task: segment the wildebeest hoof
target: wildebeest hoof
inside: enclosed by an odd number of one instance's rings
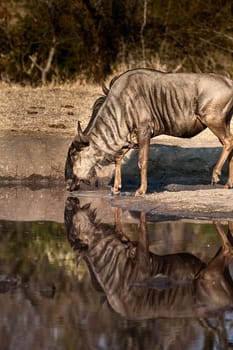
[[[233,188],[233,183],[231,182],[227,182],[224,186],[225,189],[229,189]]]
[[[211,184],[214,185],[218,183],[220,181],[219,176],[214,176],[216,177],[212,177]]]
[[[212,185],[216,184],[220,181],[220,177],[221,173],[214,171],[212,177],[212,182],[211,180]]]
[[[78,185],[74,180],[70,180],[70,179],[66,181],[66,190],[71,192],[76,191],[78,191],[80,187],[79,183]]]
[[[119,195],[120,193],[120,188],[111,187],[111,194],[114,195]]]
[[[145,191],[138,189],[135,193],[135,197],[140,196],[141,196],[141,197],[145,195]]]

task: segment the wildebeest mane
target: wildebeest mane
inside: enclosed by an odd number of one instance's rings
[[[89,123],[84,131],[84,134],[88,136],[92,129],[95,124],[96,118],[99,111],[101,107],[105,101],[112,86],[119,76],[115,76],[110,82],[109,84],[109,88],[106,86],[104,80],[102,83],[102,90],[104,94],[98,98],[97,99],[94,103],[93,107],[92,108],[92,114],[90,117]]]

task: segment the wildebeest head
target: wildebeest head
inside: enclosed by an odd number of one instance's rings
[[[65,167],[65,176],[66,186],[67,190],[73,191],[78,190],[80,186],[80,182],[83,182],[90,185],[90,179],[96,175],[94,167],[90,161],[90,157],[86,156],[86,155],[89,150],[89,137],[83,133],[81,129],[80,122],[78,122],[77,134],[74,139],[69,148],[68,151]]]
[[[96,215],[95,210],[90,210],[90,203],[86,204],[81,207],[80,204],[79,199],[74,197],[69,197],[66,201],[64,217],[66,226],[68,239],[72,247],[76,250],[87,250],[92,240],[95,236],[95,231],[98,224],[96,221]]]

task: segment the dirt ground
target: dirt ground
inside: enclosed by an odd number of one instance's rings
[[[32,136],[38,135],[66,137],[74,137],[78,119],[84,128],[87,124],[94,101],[102,94],[101,87],[78,83],[73,85],[53,86],[33,89],[29,87],[10,86],[5,84],[0,84],[0,137],[8,136],[23,135],[28,136],[29,143]],[[142,198],[136,198],[132,196],[123,195],[112,199],[112,205],[133,210],[144,210],[154,215],[177,217],[183,217],[198,218],[202,219],[209,218],[233,220],[233,190],[225,190],[222,185],[216,187],[212,187],[208,185],[183,187],[174,185],[170,189],[147,195]],[[207,130],[192,139],[188,140],[180,139],[162,136],[155,139],[153,143],[189,148],[196,149],[208,147],[220,147],[220,144],[214,135]],[[183,166],[179,164],[177,166]]]
[[[70,134],[71,138],[75,133],[77,124],[77,120],[80,120],[82,126],[85,127],[88,121],[92,106],[94,102],[102,93],[100,86],[81,84],[77,84],[36,88],[16,86],[1,83],[0,86],[0,126],[1,134],[6,133],[14,133],[27,135],[34,134],[66,136]]]

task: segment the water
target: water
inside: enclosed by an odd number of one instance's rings
[[[80,210],[86,203],[91,202],[91,210],[96,208],[98,220],[104,222],[105,226],[98,226],[99,243],[109,228],[113,229],[115,210],[111,208],[108,199],[98,202],[92,198],[80,198],[79,206],[76,210],[78,226],[73,226],[72,241],[68,241],[66,228],[63,222],[47,221],[42,220],[30,221],[0,220],[0,329],[1,349],[134,349],[225,349],[233,347],[232,283],[226,282],[222,291],[217,282],[225,283],[219,261],[207,276],[213,283],[210,289],[201,286],[198,294],[198,285],[193,289],[190,279],[183,286],[178,284],[168,288],[160,284],[161,280],[146,279],[148,268],[144,271],[144,258],[132,265],[132,277],[134,273],[133,267],[137,266],[138,275],[136,279],[143,283],[137,287],[126,283],[131,278],[125,267],[125,274],[119,272],[122,258],[114,265],[106,260],[100,269],[97,261],[94,265],[96,276],[103,282],[99,283],[92,277],[85,261],[88,251],[77,248],[76,239],[82,238],[78,232],[86,232],[85,237],[91,232],[93,219],[87,218],[86,214],[90,213],[90,209]],[[198,222],[165,221],[163,222],[147,222],[147,226],[150,249],[156,255],[176,254],[180,252],[188,252],[207,265],[222,245],[214,223]],[[140,217],[134,213],[124,212],[122,216],[122,224],[120,228],[130,241],[139,241],[141,232],[138,228]],[[104,285],[101,273],[106,274],[104,270],[111,271]],[[129,251],[135,262],[135,249],[129,245]],[[77,267],[76,260],[80,258],[80,253],[84,256]],[[223,222],[223,229],[227,232],[228,224]],[[168,269],[175,270],[176,266],[174,262]],[[221,267],[226,263],[220,255]],[[101,254],[102,258],[107,250],[107,245]],[[226,267],[230,267],[230,257]],[[195,293],[195,306],[192,298]],[[87,241],[91,244],[91,235]],[[208,299],[212,302],[208,306]],[[207,290],[208,297],[204,295]]]

